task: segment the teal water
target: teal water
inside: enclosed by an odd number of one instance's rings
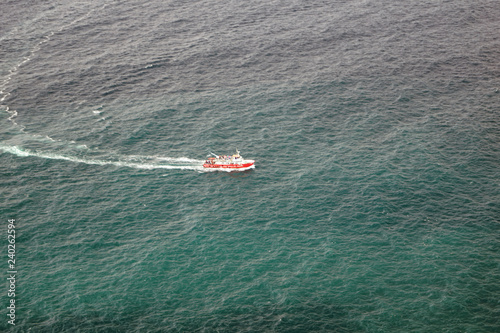
[[[8,285],[0,293],[4,309],[1,330],[19,332],[495,332],[500,329],[500,113],[500,45],[498,41],[500,7],[495,1],[379,3],[359,1],[325,3],[321,1],[303,2],[126,2],[31,4],[11,1],[2,10],[0,79],[2,216],[7,236],[7,219],[16,219],[16,326],[7,323]],[[237,147],[245,158],[256,159],[256,169],[243,172],[205,172],[200,166],[208,153],[230,154]],[[6,252],[1,276],[8,278]]]

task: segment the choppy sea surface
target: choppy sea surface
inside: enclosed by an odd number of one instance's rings
[[[500,5],[496,0],[460,1],[297,1],[72,1],[40,2],[4,0],[0,12],[0,151],[2,280],[0,330],[18,332],[500,332]],[[200,165],[209,153],[232,154],[237,147],[245,158],[256,160],[256,169],[243,172],[205,172]],[[15,219],[16,239],[15,326],[8,323],[8,219]]]

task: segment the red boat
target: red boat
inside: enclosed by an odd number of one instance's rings
[[[242,171],[256,167],[254,166],[255,160],[246,160],[240,155],[238,150],[236,150],[236,154],[232,155],[213,155],[216,157],[211,157],[207,159],[203,165],[204,168],[222,169],[226,170],[231,169]]]

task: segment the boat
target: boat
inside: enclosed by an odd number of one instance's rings
[[[254,166],[255,160],[246,160],[241,156],[239,151],[236,149],[236,154],[232,155],[219,155],[211,154],[215,157],[210,157],[204,162],[203,167],[209,169],[233,170],[237,170],[242,171],[256,167]]]

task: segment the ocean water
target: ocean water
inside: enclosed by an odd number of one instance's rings
[[[491,0],[467,1],[215,1],[78,1],[37,2],[4,0],[0,12],[0,153],[3,249],[0,330],[18,332],[500,332],[500,2]],[[201,166],[208,153],[231,154],[237,147],[245,158],[257,160],[255,169],[242,172],[205,172]],[[15,218],[15,297],[8,296],[8,223]],[[10,300],[15,299],[15,326],[8,322]]]

